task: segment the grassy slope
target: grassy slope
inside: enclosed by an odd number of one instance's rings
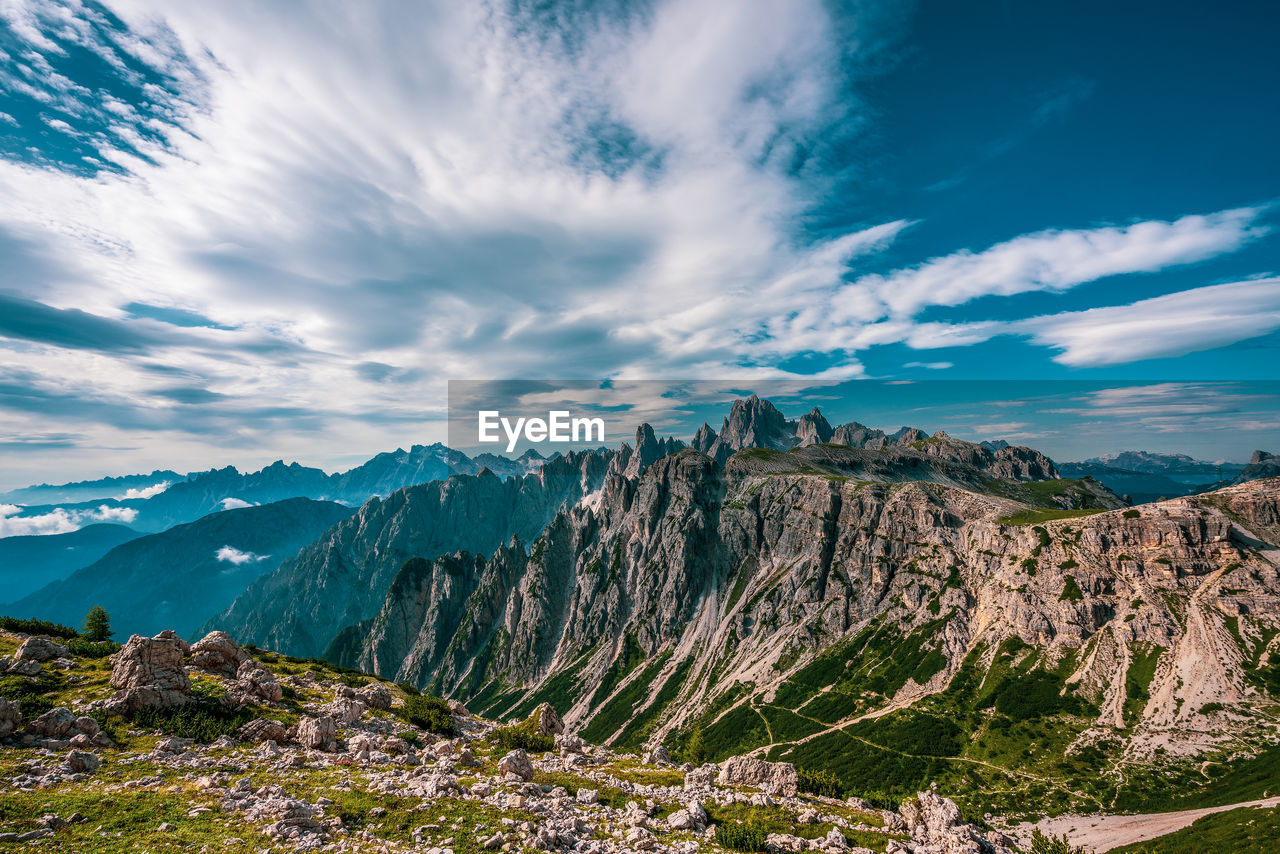
[[[1215,814],[1202,818],[1180,831],[1159,838],[1114,849],[1110,854],[1204,854],[1208,852],[1229,852],[1233,854],[1275,854],[1280,848],[1280,809],[1243,808]]]

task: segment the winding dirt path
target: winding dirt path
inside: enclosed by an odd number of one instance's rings
[[[1130,844],[1149,840],[1181,830],[1204,816],[1245,807],[1280,807],[1280,796],[1222,806],[1175,812],[1129,815],[1094,815],[1088,816],[1066,815],[1018,825],[1010,829],[1011,834],[1026,842],[1036,827],[1046,834],[1066,836],[1070,843],[1097,854]]]

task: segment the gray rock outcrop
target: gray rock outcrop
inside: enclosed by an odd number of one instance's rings
[[[778,762],[771,762],[748,756],[735,756],[726,760],[722,765],[716,782],[722,786],[743,785],[786,796],[795,796],[798,790],[798,774],[793,764]]]
[[[169,630],[151,638],[135,635],[118,651],[109,658],[112,668],[110,684],[116,692],[108,703],[112,710],[133,712],[141,708],[182,705],[191,702],[191,683],[183,664],[183,655],[189,646]]]
[[[10,701],[0,696],[0,738],[6,737],[21,728],[20,704],[16,701]]]
[[[235,674],[235,691],[249,701],[259,700],[269,703],[277,703],[283,698],[283,691],[271,671],[251,657],[240,663]]]
[[[515,749],[503,756],[498,762],[497,769],[499,776],[507,777],[524,782],[532,781],[534,774],[534,767],[528,755],[523,749]]]
[[[271,741],[282,743],[288,739],[288,730],[282,722],[271,719],[257,718],[243,725],[237,732],[237,736],[244,741],[256,743]]]
[[[293,738],[297,743],[306,748],[330,752],[336,749],[336,723],[333,718],[326,715],[318,717],[303,716],[293,729]]]
[[[239,667],[251,658],[248,652],[238,645],[224,631],[212,631],[190,647],[191,665],[199,669],[231,678],[236,678]]]
[[[69,653],[67,647],[40,636],[31,636],[24,640],[18,647],[13,656],[14,661],[30,660],[40,662],[45,662],[55,659],[68,657]]]

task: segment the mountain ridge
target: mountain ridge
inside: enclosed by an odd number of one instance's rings
[[[151,634],[172,627],[187,636],[205,619],[230,604],[254,579],[273,568],[354,511],[343,505],[300,497],[262,505],[221,511],[161,532],[132,538],[62,580],[55,581],[5,606],[12,613],[77,624],[92,605],[101,605],[109,610],[116,630],[124,634]]]

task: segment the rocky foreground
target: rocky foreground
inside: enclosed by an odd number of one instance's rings
[[[930,789],[906,801],[896,810],[879,810],[857,798],[842,800],[805,794],[794,766],[739,755],[716,765],[676,765],[662,748],[641,757],[588,744],[569,731],[550,705],[540,707],[523,723],[503,727],[470,714],[461,704],[426,698],[397,685],[318,662],[242,648],[217,631],[191,646],[170,631],[151,638],[134,636],[108,658],[74,654],[57,639],[0,632],[0,668],[0,849],[75,851],[239,851],[445,852],[554,850],[586,852],[736,850],[860,852],[1011,852],[1008,838],[964,822],[955,804]]]

